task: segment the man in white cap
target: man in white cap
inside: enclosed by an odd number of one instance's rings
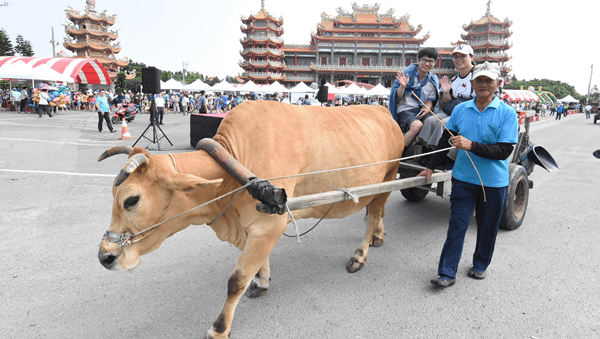
[[[459,151],[452,173],[451,214],[447,236],[441,255],[438,268],[438,278],[430,280],[432,284],[441,287],[447,287],[456,283],[456,275],[463,248],[464,239],[474,208],[476,209],[477,239],[472,266],[467,275],[475,279],[484,279],[493,254],[497,234],[501,218],[509,180],[508,159],[517,141],[518,127],[517,116],[514,109],[497,98],[495,93],[499,85],[500,70],[498,64],[486,62],[475,66],[472,83],[476,94],[475,98],[456,106],[446,126],[453,136],[446,130],[439,143],[440,148],[449,147],[448,139]],[[443,163],[445,154],[437,153],[430,158],[426,169],[419,174],[430,179],[434,168]],[[468,159],[467,152],[475,165]]]

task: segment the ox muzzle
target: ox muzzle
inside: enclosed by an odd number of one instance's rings
[[[100,249],[98,253],[98,257],[100,262],[105,268],[109,269],[113,269],[116,263],[122,252],[124,246],[128,246],[132,244],[131,238],[133,237],[133,234],[128,231],[124,233],[118,233],[113,231],[107,230],[102,239],[101,242],[105,240],[111,243],[115,243],[119,246],[119,250],[116,255],[111,253],[105,253]]]

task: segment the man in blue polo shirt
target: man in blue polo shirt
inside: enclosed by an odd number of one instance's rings
[[[472,82],[476,95],[475,99],[457,105],[446,126],[454,136],[450,138],[450,133],[446,130],[439,143],[440,148],[449,147],[448,139],[459,151],[452,173],[451,214],[447,236],[441,255],[438,270],[439,277],[430,281],[441,288],[454,285],[459,262],[462,254],[465,235],[474,209],[476,209],[477,237],[475,252],[473,256],[473,266],[467,275],[475,279],[484,279],[492,257],[509,181],[508,158],[517,142],[518,128],[517,116],[514,109],[497,98],[495,93],[498,88],[500,72],[498,64],[486,62],[475,67]],[[438,153],[431,157],[425,170],[420,173],[430,179],[434,168],[443,163],[444,154]],[[469,161],[468,152],[475,166]]]
[[[98,114],[99,120],[98,124],[98,128],[99,132],[102,132],[103,122],[103,118],[106,122],[107,126],[111,133],[116,132],[113,128],[110,120],[109,113],[110,111],[107,99],[105,95],[105,91],[101,90],[96,100],[96,107]]]

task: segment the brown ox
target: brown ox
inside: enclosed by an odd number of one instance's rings
[[[400,158],[403,150],[403,136],[397,124],[386,109],[380,106],[356,106],[329,108],[291,105],[266,101],[248,101],[232,110],[223,121],[214,139],[247,169],[264,179],[378,162]],[[101,243],[98,256],[102,265],[109,269],[131,270],[138,265],[140,256],[158,248],[165,239],[191,225],[201,225],[212,221],[225,209],[225,213],[210,225],[220,240],[230,242],[243,251],[228,280],[228,290],[225,304],[207,334],[208,338],[225,338],[229,336],[236,306],[245,290],[250,297],[263,295],[268,287],[270,274],[269,255],[291,220],[287,214],[277,215],[259,213],[256,209],[257,201],[244,191],[227,210],[233,195],[195,210],[134,238],[134,243],[128,246],[120,246],[105,237]],[[186,153],[153,155],[141,148],[137,147],[132,149],[109,149],[99,160],[117,153],[129,153],[129,159],[122,171],[130,173],[115,180],[110,231],[121,234],[129,232],[134,234],[152,225],[171,218],[241,186],[205,150]],[[295,197],[322,192],[394,180],[397,172],[398,162],[323,174],[275,180],[273,184],[286,190],[288,197]],[[335,203],[326,218],[342,218],[367,207],[367,230],[363,240],[346,267],[349,272],[355,272],[364,266],[370,245],[381,246],[385,232],[382,221],[385,205],[390,193],[360,198],[358,205],[351,201]],[[328,211],[329,205],[293,211],[293,218],[320,218]]]

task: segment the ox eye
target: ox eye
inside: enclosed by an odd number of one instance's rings
[[[125,202],[124,203],[124,208],[127,209],[128,209],[138,203],[139,199],[139,196],[134,196],[127,198]]]

